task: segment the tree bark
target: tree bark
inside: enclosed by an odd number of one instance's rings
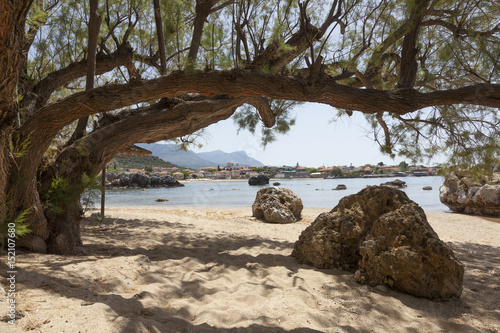
[[[155,21],[157,32],[158,43],[160,58],[160,74],[165,76],[167,70],[166,55],[166,50],[164,34],[163,27],[163,21],[161,12],[160,1],[158,0],[153,0],[155,17]]]
[[[212,7],[219,1],[217,0],[197,0],[196,5],[196,16],[194,22],[194,27],[193,34],[189,51],[187,59],[186,70],[189,72],[194,71],[194,65],[198,54],[199,48],[201,44],[201,39],[203,31],[204,24],[211,12]]]
[[[7,202],[11,200],[7,196],[10,170],[13,166],[12,152],[10,150],[10,138],[12,130],[13,122],[19,111],[18,103],[16,102],[17,94],[17,87],[20,70],[25,57],[22,51],[25,43],[25,26],[27,13],[32,3],[32,0],[16,1],[0,0],[0,98],[0,222],[4,221],[8,217],[7,209],[8,211]]]
[[[88,36],[88,55],[87,64],[86,87],[87,91],[94,88],[95,76],[96,61],[97,45],[101,20],[98,9],[98,0],[90,0],[90,12]],[[85,133],[89,117],[88,115],[79,119],[75,130],[72,137],[68,142],[68,145],[81,138]]]
[[[240,98],[217,97],[208,99],[201,97],[197,100],[186,101],[174,106],[170,106],[170,101],[163,101],[152,107],[138,109],[128,113],[126,117],[117,120],[94,131],[60,152],[54,162],[47,166],[41,177],[39,190],[42,196],[46,193],[53,179],[57,176],[68,181],[72,191],[68,194],[69,200],[65,202],[60,213],[46,212],[50,231],[50,235],[47,240],[47,251],[52,253],[69,254],[74,254],[77,246],[81,244],[80,231],[80,223],[82,212],[78,198],[83,190],[81,183],[82,175],[95,175],[120,151],[137,142],[153,142],[170,139],[189,134],[216,122],[230,117],[238,107],[244,103],[246,99]]]
[[[37,84],[33,88],[33,89],[24,96],[21,103],[23,107],[23,118],[31,117],[35,111],[46,105],[50,97],[55,90],[66,85],[75,80],[86,75],[88,59],[85,59],[78,62],[72,63],[66,67],[49,74]],[[114,52],[108,55],[101,54],[97,55],[96,60],[95,75],[103,74],[121,66],[130,66],[134,55],[133,50],[129,44],[125,44],[120,47]]]
[[[417,74],[418,66],[416,58],[418,51],[416,46],[418,41],[419,31],[422,21],[426,13],[429,2],[428,0],[415,0],[415,3],[410,2],[413,7],[408,24],[408,31],[403,40],[401,56],[401,73],[398,85],[399,88],[412,89],[414,86]]]

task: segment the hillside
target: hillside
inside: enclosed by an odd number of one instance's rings
[[[147,166],[156,167],[163,167],[165,168],[180,167],[172,163],[167,162],[156,156],[117,156],[113,158],[109,164],[113,168],[115,168],[115,162],[116,164],[116,168],[129,169],[133,168],[136,169],[143,169]]]

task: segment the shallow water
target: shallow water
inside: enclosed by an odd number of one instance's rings
[[[106,206],[157,206],[161,207],[176,206],[207,206],[222,207],[226,206],[237,207],[251,206],[255,199],[256,193],[262,186],[251,186],[245,181],[238,181],[197,181],[184,183],[185,187],[173,188],[152,188],[145,191],[138,189],[130,189],[110,190],[106,191]],[[288,188],[297,194],[302,200],[305,207],[333,208],[342,197],[356,193],[368,185],[377,185],[397,178],[356,178],[354,179],[303,179],[277,180],[281,183],[280,187]],[[443,177],[405,177],[400,179],[406,182],[408,187],[403,189],[411,199],[417,203],[426,211],[449,211],[448,207],[442,204],[439,199],[439,188],[443,181]],[[347,185],[347,190],[333,190],[339,184]],[[433,190],[427,191],[423,190],[423,186],[432,186]],[[168,200],[167,202],[154,202],[160,197]]]

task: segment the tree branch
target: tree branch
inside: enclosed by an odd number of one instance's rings
[[[87,58],[79,62],[73,63],[64,68],[49,74],[46,77],[33,87],[32,91],[25,96],[22,102],[26,116],[30,116],[38,109],[45,105],[54,91],[58,88],[66,85],[76,79],[85,75],[87,67]],[[111,54],[107,55],[99,54],[96,59],[96,74],[100,75],[120,66],[127,66],[131,63],[134,53],[130,45],[126,44]]]
[[[160,74],[165,76],[167,69],[166,50],[164,34],[163,29],[163,20],[161,12],[160,1],[158,0],[153,0],[155,21],[157,31],[158,45],[160,57]]]
[[[429,0],[415,0],[415,4],[412,2],[409,4],[413,6],[409,19],[407,31],[403,41],[401,56],[401,73],[397,87],[406,89],[413,88],[415,83],[418,66],[416,58],[418,51],[416,47],[418,39],[419,30],[423,19],[426,13]]]
[[[58,154],[57,160],[53,162],[54,169],[60,172],[74,172],[73,166],[77,165],[81,169],[89,174],[97,172],[119,152],[131,145],[138,142],[155,142],[188,135],[214,123],[231,117],[237,108],[245,103],[247,99],[241,98],[232,98],[221,96],[216,96],[209,98],[199,96],[199,99],[184,101],[178,104],[167,101],[162,101],[152,106],[139,108],[128,112],[126,117],[119,118],[104,126],[98,128],[88,135]],[[89,152],[82,155],[82,151]]]
[[[213,6],[219,1],[217,0],[196,0],[196,16],[194,22],[194,28],[190,48],[187,59],[186,70],[193,71],[199,48],[201,44],[201,38],[203,33],[203,29],[205,22],[207,18],[210,14]]]
[[[18,133],[27,139],[30,134],[37,137],[36,143],[43,142],[47,145],[62,127],[83,116],[122,108],[131,105],[156,99],[186,93],[197,93],[209,96],[224,94],[234,97],[250,97],[263,96],[275,99],[315,102],[321,103],[344,109],[358,110],[365,113],[374,114],[383,110],[396,114],[406,114],[429,106],[459,104],[478,105],[500,108],[500,84],[482,84],[455,89],[424,93],[420,93],[414,90],[389,90],[359,89],[341,85],[328,78],[319,81],[314,85],[310,85],[302,78],[268,74],[239,70],[233,70],[226,72],[200,72],[189,75],[183,72],[176,72],[166,76],[150,80],[134,80],[127,84],[108,85],[85,92],[80,92],[58,102],[41,109],[18,129]],[[44,123],[43,129],[38,125]]]
[[[97,45],[101,20],[99,12],[99,0],[90,0],[90,13],[88,35],[88,54],[86,76],[86,91],[93,89],[95,80],[95,73],[97,50]],[[81,138],[85,134],[89,116],[88,115],[79,119],[73,134],[67,144],[69,144]]]
[[[246,103],[251,105],[255,107],[259,113],[261,119],[263,123],[266,127],[270,128],[274,126],[276,122],[276,117],[273,111],[267,98],[263,97],[256,97],[247,99]]]
[[[455,37],[478,37],[476,36],[485,37],[490,37],[496,33],[500,32],[500,24],[498,24],[493,28],[487,31],[478,31],[466,29],[460,27],[452,24],[453,23],[446,22],[442,20],[436,19],[430,19],[422,22],[421,26],[441,26],[447,29],[452,32]]]

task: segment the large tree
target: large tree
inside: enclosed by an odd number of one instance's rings
[[[290,128],[289,110],[295,102],[316,102],[331,105],[339,116],[363,112],[384,152],[420,159],[446,151],[454,163],[491,164],[498,158],[500,90],[498,82],[500,47],[499,5],[497,1],[445,0],[377,1],[347,0],[343,1],[245,0],[169,0],[161,2],[138,0],[125,3],[111,0],[101,2],[99,11],[103,21],[100,29],[95,67],[97,88],[83,90],[89,53],[87,35],[89,11],[88,4],[75,1],[0,1],[0,70],[5,74],[0,80],[0,212],[2,220],[9,221],[28,209],[31,234],[20,241],[34,250],[71,254],[80,240],[78,199],[88,175],[96,174],[117,153],[133,143],[166,140],[189,135],[211,124],[234,116],[239,125],[254,130],[262,121],[265,141]],[[77,121],[88,116],[91,120],[82,134],[69,141]]]

